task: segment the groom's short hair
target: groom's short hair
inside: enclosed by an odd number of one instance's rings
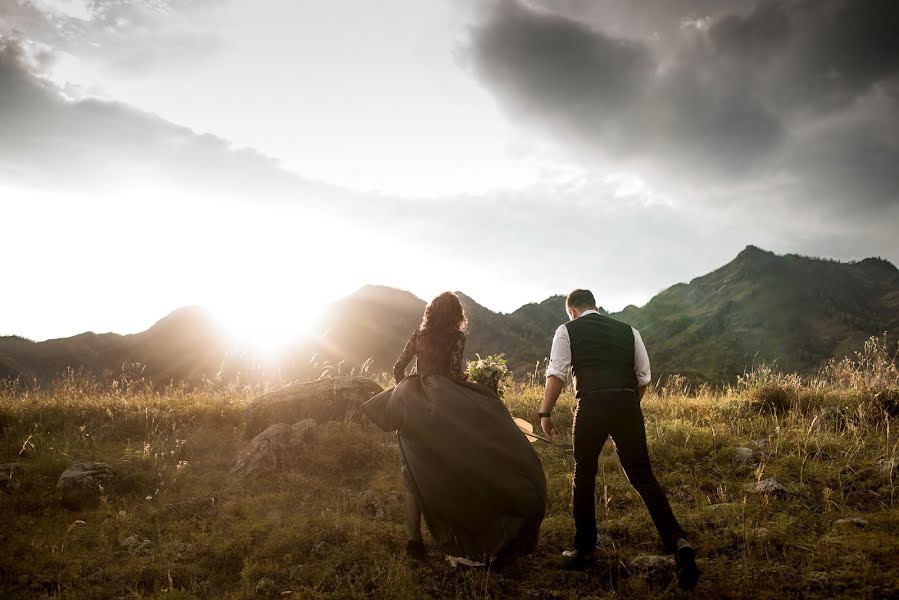
[[[566,303],[566,308],[588,309],[593,308],[597,305],[594,296],[591,291],[584,289],[576,289],[567,296]]]

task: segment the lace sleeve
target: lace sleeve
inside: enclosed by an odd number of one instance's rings
[[[450,377],[455,380],[460,381],[467,381],[468,377],[463,370],[465,338],[465,334],[459,334],[456,338],[452,347]]]
[[[417,345],[416,340],[417,336],[417,332],[409,338],[409,339],[404,349],[397,360],[394,366],[394,377],[397,384],[405,378],[405,370],[407,366],[411,361],[417,352]]]

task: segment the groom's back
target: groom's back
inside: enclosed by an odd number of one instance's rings
[[[569,335],[572,358],[571,362],[577,398],[581,398],[592,392],[605,389],[637,389],[637,379],[635,371],[635,342],[633,330],[629,325],[599,314],[588,314],[565,324]]]

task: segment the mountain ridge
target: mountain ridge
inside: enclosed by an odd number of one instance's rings
[[[630,305],[610,316],[639,328],[650,353],[655,374],[680,373],[701,380],[730,381],[758,361],[775,361],[786,370],[807,372],[830,358],[838,358],[859,348],[866,338],[888,330],[894,337],[899,330],[899,269],[885,259],[874,257],[848,263],[793,254],[780,255],[749,245],[731,261],[710,272],[662,290],[641,307]],[[0,378],[48,379],[67,368],[80,368],[98,375],[116,373],[124,363],[142,363],[146,375],[157,381],[187,380],[252,372],[299,378],[309,376],[310,362],[338,364],[348,371],[369,360],[372,369],[389,372],[406,339],[418,326],[426,302],[408,291],[381,285],[366,285],[325,308],[320,324],[321,338],[293,345],[281,360],[263,367],[260,359],[225,336],[208,312],[197,306],[184,306],[166,315],[145,331],[129,334],[85,332],[71,337],[34,342],[20,336],[0,336]],[[463,292],[458,292],[469,320],[466,356],[505,353],[515,373],[539,372],[556,328],[566,320],[563,295],[554,295],[539,302],[530,302],[507,314],[491,311]]]

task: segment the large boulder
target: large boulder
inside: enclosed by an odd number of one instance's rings
[[[112,476],[112,469],[108,464],[99,462],[88,462],[74,464],[65,470],[58,479],[57,490],[60,501],[64,507],[75,510],[81,509],[93,505],[98,501],[104,490],[103,486]]]
[[[347,420],[356,418],[358,408],[365,402],[383,390],[376,382],[363,377],[342,376],[344,377],[325,378],[318,381],[294,384],[273,392],[265,394],[253,400],[246,409],[246,437],[253,437],[274,423],[293,423],[306,418],[312,418],[318,422]]]
[[[271,425],[253,439],[247,445],[239,454],[230,472],[245,477],[255,477],[267,475],[284,469],[296,463],[301,456],[302,452],[314,429],[316,422],[312,419],[305,419],[292,425],[280,424]]]

